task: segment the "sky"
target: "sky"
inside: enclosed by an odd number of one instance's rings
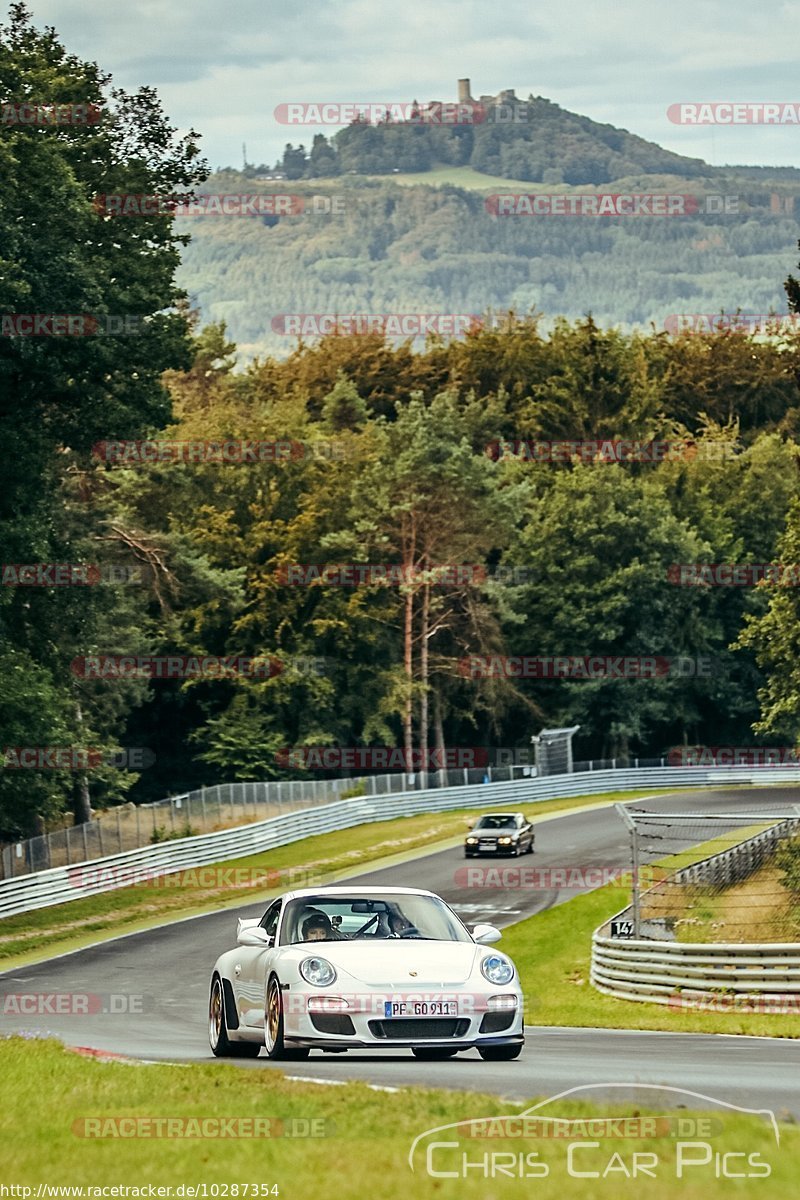
[[[711,164],[800,165],[800,125],[680,126],[666,118],[672,103],[712,101],[800,102],[797,65],[800,42],[800,4],[783,2],[758,5],[740,0],[579,0],[549,5],[527,0],[400,0],[230,0],[192,0],[184,6],[171,0],[28,0],[36,26],[53,25],[70,52],[95,61],[128,91],[144,84],[155,87],[172,122],[183,132],[192,126],[202,135],[201,147],[212,166],[241,165],[244,142],[249,163],[275,163],[287,141],[309,145],[315,130],[278,124],[275,107],[287,102],[397,102],[456,99],[458,77],[471,77],[473,96],[514,88],[518,97],[542,95],[569,110],[618,126],[676,152],[705,159]]]

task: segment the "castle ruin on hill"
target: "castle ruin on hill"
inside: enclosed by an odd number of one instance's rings
[[[488,106],[492,105],[509,104],[518,102],[514,89],[503,89],[496,95],[483,94],[476,98],[471,95],[471,82],[469,78],[458,79],[458,103],[463,104],[480,104]]]

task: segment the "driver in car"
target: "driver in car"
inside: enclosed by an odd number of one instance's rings
[[[322,912],[312,914],[304,920],[302,927],[303,941],[340,940],[344,940],[345,935],[334,929],[328,916]]]

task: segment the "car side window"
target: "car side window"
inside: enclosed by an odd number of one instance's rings
[[[261,922],[261,926],[274,939],[279,919],[281,908],[281,902],[277,901],[267,911]]]

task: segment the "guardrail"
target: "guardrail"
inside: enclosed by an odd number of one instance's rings
[[[552,799],[609,792],[689,787],[707,787],[720,784],[761,782],[800,783],[800,768],[759,768],[745,772],[731,768],[669,767],[611,770],[392,794],[384,797],[362,797],[321,805],[240,827],[153,845],[85,863],[59,867],[18,878],[0,881],[0,918],[128,886],[136,878],[152,878],[258,853],[314,835],[424,812],[447,811],[468,806],[483,807],[502,805],[518,808]]]
[[[633,908],[629,905],[597,928],[593,933],[590,981],[599,992],[620,999],[661,1004],[676,1009],[712,1006],[725,1010],[740,1000],[774,1011],[800,1010],[800,943],[698,943],[664,940],[659,936],[622,939],[609,937],[611,923],[632,918]],[[780,841],[798,830],[798,818],[778,823],[731,848],[679,870],[642,894],[642,900],[665,888],[670,882],[725,886],[748,877],[768,858]],[[798,993],[798,1005],[787,1004],[787,997]]]
[[[0,848],[0,881],[59,866],[101,859],[108,855],[180,838],[227,828],[321,804],[327,804],[350,795],[373,796],[424,789],[422,774],[394,773],[346,778],[260,781],[212,785],[152,803],[138,805],[131,803],[111,807],[87,822],[21,840]],[[502,767],[444,769],[428,773],[428,789],[454,786],[511,780],[536,773],[536,767],[511,765]]]
[[[0,881],[60,866],[89,861],[164,841],[222,829],[345,798],[343,793],[367,796],[506,781],[547,774],[528,762],[480,767],[452,767],[413,773],[396,771],[390,773],[328,779],[289,779],[212,785],[146,804],[129,803],[113,806],[87,821],[0,846]],[[573,772],[618,769],[617,759],[575,762]],[[667,765],[664,759],[633,759],[634,768]]]

